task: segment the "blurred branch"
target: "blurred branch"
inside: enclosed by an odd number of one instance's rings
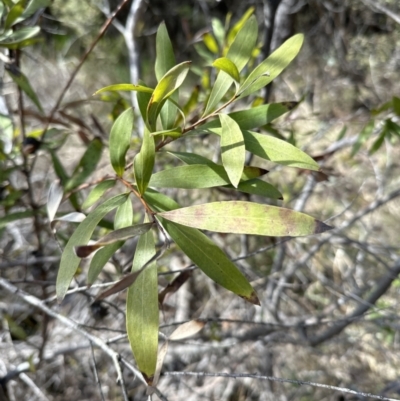
[[[360,392],[346,388],[305,381],[297,380],[285,379],[277,377],[270,376],[266,376],[254,374],[238,373],[237,374],[233,373],[232,374],[223,372],[219,373],[193,372],[185,372],[173,371],[171,372],[164,372],[162,376],[183,376],[206,377],[224,377],[230,379],[252,378],[259,380],[265,380],[283,383],[289,383],[300,386],[304,385],[336,391],[339,391],[344,393],[351,394],[363,397],[368,397],[385,401],[398,401],[398,399],[394,399],[381,396],[369,393]]]
[[[346,318],[340,322],[335,324],[323,333],[314,337],[309,339],[308,341],[310,345],[315,346],[337,335],[351,323],[359,319],[376,303],[379,298],[387,292],[393,282],[400,273],[400,257],[393,267],[381,278],[372,294],[361,304],[355,309],[355,311]]]
[[[117,382],[121,387],[124,398],[125,401],[129,400],[128,399],[123,379],[122,371],[120,363],[120,356],[101,339],[89,333],[85,330],[77,323],[70,319],[54,311],[45,305],[45,303],[33,296],[19,289],[4,279],[0,277],[0,286],[8,292],[17,296],[27,303],[37,308],[51,317],[57,320],[61,323],[75,332],[80,334],[99,348],[111,358],[115,367],[117,374]],[[147,387],[147,384],[141,373],[132,366],[131,369],[135,370],[135,374]]]
[[[383,5],[378,2],[380,1],[374,0],[376,1],[366,0],[361,0],[362,2],[373,10],[377,10],[383,13],[393,20],[397,23],[400,24],[400,15],[397,14],[392,11]]]

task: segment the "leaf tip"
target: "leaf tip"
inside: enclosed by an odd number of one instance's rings
[[[320,221],[316,220],[315,231],[314,229],[314,234],[318,234],[323,233],[330,230],[334,229],[334,227],[332,226],[330,226]]]
[[[261,306],[260,300],[259,299],[255,291],[254,291],[249,295],[251,296],[242,296],[243,299],[255,305],[260,306]]]

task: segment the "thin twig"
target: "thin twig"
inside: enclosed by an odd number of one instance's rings
[[[37,308],[45,313],[49,316],[60,321],[63,325],[80,334],[90,341],[108,355],[113,361],[117,374],[117,381],[121,388],[125,399],[128,400],[126,393],[126,389],[124,384],[120,362],[120,356],[101,339],[89,333],[85,330],[77,323],[70,319],[62,315],[57,313],[45,305],[45,303],[37,298],[19,289],[4,279],[0,277],[0,286],[10,293],[14,294],[29,304]],[[147,386],[147,384],[140,372],[137,372],[138,379]]]
[[[173,371],[171,372],[164,372],[163,375],[166,376],[183,376],[206,377],[224,377],[230,379],[234,379],[251,378],[259,380],[265,380],[283,383],[289,383],[294,384],[300,386],[305,385],[320,388],[324,388],[329,390],[338,391],[345,393],[357,395],[357,396],[368,397],[385,401],[399,401],[399,399],[395,399],[369,393],[360,392],[347,388],[328,385],[306,381],[299,380],[285,379],[277,377],[243,373],[242,374],[238,373],[226,373],[222,372],[218,373],[196,372],[185,372]]]
[[[93,345],[90,341],[91,354],[93,363],[93,367],[96,384],[98,385],[99,391],[101,398],[102,401],[105,401],[104,393],[103,393],[101,384],[100,379],[98,373],[96,360],[95,358]]]

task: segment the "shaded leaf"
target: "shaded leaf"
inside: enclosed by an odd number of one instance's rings
[[[122,113],[117,119],[114,123],[111,129],[109,142],[110,152],[110,160],[113,167],[118,176],[122,176],[124,172],[125,164],[125,157],[130,145],[133,127],[134,112],[132,108],[129,108]]]
[[[127,296],[126,318],[127,332],[130,344],[138,367],[144,376],[148,384],[152,384],[157,365],[159,315],[158,304],[158,285],[157,266],[154,261],[142,272],[133,285],[129,288]],[[148,232],[140,237],[136,250],[132,267],[132,272],[137,273],[142,269],[141,266],[156,255],[154,240],[152,233]]]
[[[48,7],[51,3],[53,1],[49,0],[31,0],[28,4],[23,13],[18,21],[19,22],[31,16],[39,10],[39,9]]]
[[[354,156],[360,149],[364,144],[370,137],[372,134],[374,130],[375,124],[375,122],[376,121],[372,120],[367,123],[367,124],[362,130],[352,148],[351,155],[351,157],[355,157]]]
[[[98,201],[103,195],[106,191],[110,189],[115,185],[116,181],[114,180],[105,180],[96,185],[91,191],[87,197],[82,205],[82,209],[86,209],[90,207]]]
[[[298,54],[304,41],[304,34],[297,34],[287,40],[266,59],[255,68],[249,75],[240,87],[239,92],[239,98],[242,98],[262,88],[274,80],[291,62]]]
[[[0,229],[4,228],[5,227],[10,223],[14,221],[20,220],[26,218],[32,217],[34,215],[34,211],[32,210],[27,210],[25,211],[12,213],[8,213],[8,214],[2,217],[0,217]]]
[[[20,1],[13,6],[9,11],[5,20],[4,25],[4,29],[6,30],[10,28],[24,11],[24,5],[25,1],[23,0],[24,1]]]
[[[225,34],[225,30],[223,25],[221,21],[217,18],[212,18],[212,19],[211,23],[213,32],[218,43],[221,48],[224,46]]]
[[[321,233],[331,229],[331,227],[321,222],[306,214],[279,207],[243,201],[224,201],[192,206],[158,214],[158,215],[173,222],[190,227],[206,230],[228,233],[273,236],[302,236]]]
[[[251,18],[247,20],[234,39],[226,55],[236,66],[239,72],[244,68],[250,58],[256,42],[258,33],[258,25],[254,15]],[[216,107],[219,102],[224,96],[233,82],[233,79],[229,75],[222,71],[218,75],[211,92],[203,116],[210,114]]]
[[[274,199],[283,199],[282,194],[272,185],[260,179],[256,178],[240,182],[237,188],[239,191],[250,194],[266,197]],[[222,188],[234,188],[228,185]]]
[[[248,301],[259,306],[259,300],[254,290],[244,276],[232,262],[228,258],[220,248],[206,236],[198,230],[178,224],[172,222],[162,218],[158,215],[163,226],[168,233],[175,242],[182,250],[204,273],[217,283]]]
[[[126,227],[132,226],[133,222],[133,211],[131,199],[128,197],[124,203],[118,207],[114,218],[114,229],[120,229]]]
[[[15,31],[11,34],[5,37],[0,37],[0,47],[15,48],[22,47],[25,41],[32,38],[37,35],[40,31],[40,27],[36,26],[34,27],[27,27],[21,28]]]
[[[152,137],[147,129],[145,129],[144,133],[142,146],[140,151],[135,157],[133,166],[136,183],[138,190],[140,194],[144,194],[151,178],[155,160],[155,147],[154,138]]]
[[[70,191],[85,182],[88,177],[94,172],[101,157],[101,153],[103,148],[103,144],[100,138],[96,137],[89,144],[85,152],[71,177],[67,182],[64,189],[66,192]]]
[[[83,258],[87,257],[96,250],[100,248],[120,241],[124,241],[130,238],[141,235],[147,232],[153,225],[153,223],[146,223],[133,226],[126,227],[115,230],[101,238],[93,244],[87,245],[75,246],[75,252],[78,257]]]
[[[221,159],[230,181],[235,188],[237,187],[241,178],[243,171],[245,160],[245,147],[242,132],[237,123],[226,114],[219,114],[219,118],[221,123],[221,139],[220,143],[221,147]]]
[[[15,65],[5,64],[5,68],[8,73],[12,79],[21,89],[32,101],[43,114],[43,110],[39,100],[28,79]]]
[[[139,107],[140,112],[144,122],[148,121],[147,120],[147,110],[151,97],[153,90],[153,88],[150,93],[148,92],[138,92],[137,95],[137,99]],[[146,87],[144,84],[143,85]]]
[[[56,283],[56,288],[57,298],[60,303],[62,301],[67,291],[73,277],[80,263],[80,258],[77,257],[74,251],[74,247],[88,242],[98,224],[103,217],[112,210],[122,204],[128,196],[128,194],[121,194],[109,199],[92,211],[80,225],[79,225],[70,238],[66,246],[62,255]]]

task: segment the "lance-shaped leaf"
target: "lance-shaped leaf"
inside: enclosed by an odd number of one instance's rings
[[[195,164],[175,167],[170,169],[161,171],[152,175],[149,185],[154,187],[167,188],[176,188],[193,189],[208,188],[231,184],[223,166],[217,165],[201,165]],[[244,180],[258,177],[266,171],[257,167],[245,166],[241,178]]]
[[[107,91],[133,91],[152,94],[154,90],[154,89],[147,87],[148,86],[129,84],[115,84],[113,85],[107,86],[100,89],[92,95],[96,95]]]
[[[198,230],[175,223],[159,217],[164,228],[175,242],[182,250],[203,272],[217,283],[248,301],[259,306],[259,300],[254,290],[244,276],[236,266],[232,263],[221,249],[205,235]]]
[[[250,58],[256,42],[258,33],[258,25],[255,17],[253,16],[247,20],[242,28],[237,34],[228,51],[226,57],[232,61],[236,66],[239,72],[244,68]],[[217,105],[229,89],[234,80],[231,76],[222,71],[220,71],[214,84],[203,115],[207,115],[214,110]]]
[[[103,195],[106,191],[112,188],[115,184],[115,180],[107,180],[101,182],[94,187],[89,194],[82,205],[82,209],[86,209],[88,208],[97,202]]]
[[[308,215],[288,209],[245,201],[224,201],[192,206],[158,214],[168,220],[190,227],[206,230],[227,233],[260,235],[271,236],[303,236],[321,233],[331,229],[331,227],[320,221],[319,221]]]
[[[87,284],[88,286],[92,285],[110,258],[124,243],[124,241],[118,241],[116,242],[105,246],[97,251],[91,260],[87,276]],[[133,214],[132,203],[129,196],[124,203],[118,206],[114,219],[114,229],[117,230],[122,228],[131,226],[133,219]]]
[[[165,74],[176,65],[176,62],[171,42],[164,22],[158,28],[156,39],[156,53],[155,72],[157,80],[160,81]],[[165,130],[168,130],[172,128],[176,119],[177,109],[175,105],[170,102],[166,102],[162,108],[160,116],[161,116],[162,125]],[[171,96],[176,103],[179,97],[177,91]]]
[[[278,199],[282,200],[283,198],[282,194],[272,185],[260,179],[255,178],[249,180],[241,181],[236,189],[242,192],[255,195],[266,197],[274,199]],[[227,185],[222,188],[233,188],[233,186]]]
[[[304,152],[287,142],[269,135],[264,135],[249,131],[243,131],[243,135],[246,149],[247,150],[260,157],[282,165],[318,171],[320,166],[309,156]]]
[[[228,116],[236,122],[242,130],[249,130],[261,127],[269,123],[289,111],[290,108],[281,103],[276,103],[274,104],[267,104],[244,110],[229,113]],[[219,118],[206,123],[199,127],[196,132],[192,132],[189,134],[200,134],[209,129],[220,128],[221,124]]]
[[[43,114],[43,110],[39,100],[28,79],[15,65],[5,64],[5,68],[8,73],[12,79],[21,89],[32,101]]]
[[[142,272],[128,291],[126,306],[126,317],[127,333],[134,356],[139,369],[146,379],[147,383],[151,385],[154,377],[157,362],[158,340],[159,315],[158,306],[158,285],[157,266],[154,261]],[[136,250],[132,267],[132,273],[137,272],[142,268],[143,264],[156,255],[154,240],[152,233],[148,232],[140,237]]]
[[[11,34],[4,37],[0,37],[0,47],[15,48],[23,47],[24,44],[30,39],[36,36],[40,31],[40,27],[36,26],[34,27],[27,27],[21,28],[15,31]]]
[[[182,136],[182,128],[180,127],[175,127],[177,128],[173,128],[166,130],[158,131],[151,133],[151,136],[155,137],[156,136],[168,136],[174,138],[180,138],[178,137]],[[168,104],[169,102],[165,103]]]
[[[48,194],[47,201],[46,205],[48,218],[50,223],[52,222],[55,216],[63,197],[63,189],[58,179],[51,184]]]
[[[147,113],[147,120],[148,124],[152,131],[156,131],[156,121],[162,107],[168,97],[176,90],[181,86],[189,70],[190,64],[191,62],[187,61],[177,65],[168,71],[161,79],[154,90],[148,106]]]
[[[201,164],[213,166],[218,165],[206,157],[197,154],[186,152],[181,152],[167,151],[166,153],[170,154],[187,164],[191,165],[194,164]]]
[[[29,17],[39,10],[39,9],[48,7],[51,4],[51,0],[31,0],[26,7],[23,13],[19,19],[18,18],[18,22],[19,22]]]
[[[222,57],[215,60],[212,65],[217,68],[223,71],[227,74],[238,84],[240,83],[240,77],[238,69],[236,66],[229,58],[225,57]]]
[[[140,193],[140,194],[144,194],[151,178],[154,165],[155,157],[155,148],[154,137],[152,137],[146,128],[144,131],[143,141],[141,151],[137,155],[134,160],[134,173],[137,187]]]
[[[240,87],[239,92],[240,94],[239,99],[259,90],[274,80],[291,62],[298,54],[304,41],[304,34],[296,34],[285,42],[277,49],[265,60],[254,69]]]
[[[153,223],[146,223],[142,224],[121,228],[111,232],[100,239],[93,244],[89,245],[83,245],[75,247],[75,252],[78,257],[83,258],[88,257],[92,253],[100,248],[120,241],[124,241],[130,238],[146,233],[152,227]]]
[[[55,228],[58,222],[64,222],[81,223],[86,217],[86,215],[82,213],[78,212],[73,212],[65,215],[56,217],[51,221],[50,226],[51,228],[54,233],[56,232]]]
[[[168,339],[171,341],[178,341],[192,336],[196,334],[204,328],[205,324],[205,322],[201,320],[192,320],[190,321],[182,324],[175,329],[171,334]]]
[[[220,143],[221,147],[221,157],[223,165],[233,186],[237,187],[241,178],[245,161],[245,146],[242,132],[237,123],[226,114],[219,114],[219,118],[221,123],[221,139]]]
[[[125,157],[130,145],[131,135],[132,135],[134,114],[133,109],[129,108],[122,113],[116,120],[113,125],[111,129],[109,142],[110,152],[110,158],[111,164],[118,176],[122,176],[124,172],[125,164]]]
[[[74,247],[78,245],[87,243],[92,235],[93,232],[102,218],[112,210],[124,202],[128,196],[128,194],[121,194],[109,199],[99,206],[89,214],[83,222],[79,225],[70,238],[65,248],[61,258],[60,266],[57,277],[56,286],[57,300],[61,302],[67,291],[73,277],[80,263],[80,258],[75,255]]]
[[[138,92],[137,95],[137,99],[139,107],[140,112],[143,119],[143,121],[147,123],[147,111],[153,90],[152,91],[151,93],[145,92]],[[145,83],[142,84],[146,87]]]
[[[4,23],[4,29],[6,30],[10,28],[24,11],[24,5],[25,1],[23,0],[24,1],[19,1],[18,3],[11,7],[11,8],[8,13]]]

